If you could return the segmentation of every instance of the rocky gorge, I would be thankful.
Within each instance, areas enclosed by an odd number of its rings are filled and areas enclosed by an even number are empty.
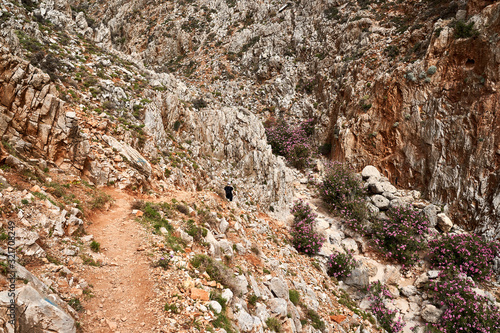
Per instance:
[[[426,226],[423,244],[479,236],[488,244],[488,279],[478,278],[474,272],[463,271],[453,280],[467,285],[459,294],[474,297],[485,314],[498,310],[500,251],[495,252],[499,237],[498,138],[498,35],[499,4],[491,1],[314,1],[309,2],[191,1],[12,1],[0,1],[0,43],[1,223],[0,244],[7,250],[8,221],[15,223],[18,279],[16,283],[17,323],[12,325],[7,321],[8,291],[0,292],[2,332],[137,332],[316,332],[451,331],[443,318],[453,316],[454,304],[443,303],[437,291],[448,283],[448,268],[435,263],[439,250],[420,251],[410,269],[377,246],[377,227],[392,219],[397,207],[410,207]],[[358,173],[352,175],[362,188],[367,217],[362,219],[364,233],[352,228],[352,219],[326,202],[319,189],[329,173],[329,160],[341,161]],[[269,128],[284,120],[290,129],[310,119],[312,126],[306,137],[311,148],[317,151],[300,171],[269,142]],[[299,199],[315,214],[312,230],[323,240],[317,253],[305,255],[294,242],[294,207]],[[332,255],[353,256],[353,268],[347,276],[331,277]],[[236,202],[226,202],[222,189],[229,182],[236,188]],[[7,290],[7,266],[2,263],[2,290]],[[470,324],[480,320],[470,313]]]

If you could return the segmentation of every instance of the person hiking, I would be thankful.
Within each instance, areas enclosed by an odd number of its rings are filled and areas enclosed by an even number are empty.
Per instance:
[[[226,194],[226,198],[230,201],[234,200],[233,199],[233,193],[232,193],[234,189],[229,182],[224,188],[224,190]]]

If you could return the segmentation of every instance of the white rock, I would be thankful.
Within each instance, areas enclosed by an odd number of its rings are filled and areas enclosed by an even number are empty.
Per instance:
[[[426,304],[423,308],[421,312],[421,316],[423,320],[429,323],[437,323],[439,320],[443,312],[443,310],[441,310],[430,304]]]
[[[378,171],[376,167],[369,165],[362,170],[361,174],[364,179],[367,179],[371,177],[376,177],[374,178],[379,179],[381,176],[380,172]]]
[[[216,301],[211,301],[207,303],[207,306],[212,308],[215,313],[219,314],[222,310],[222,306]]]
[[[233,292],[229,289],[224,289],[221,294],[221,297],[224,299],[226,299],[227,303],[230,303],[233,297]]]

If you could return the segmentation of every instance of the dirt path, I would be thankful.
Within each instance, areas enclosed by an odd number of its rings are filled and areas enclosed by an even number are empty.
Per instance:
[[[94,297],[86,299],[83,303],[86,312],[82,316],[82,326],[84,332],[154,332],[156,321],[152,311],[148,309],[148,303],[153,296],[153,289],[154,285],[149,273],[150,267],[145,251],[137,251],[146,244],[146,233],[143,227],[134,220],[131,214],[131,201],[134,199],[125,193],[112,189],[106,191],[115,201],[109,210],[95,215],[92,219],[92,224],[87,229],[88,233],[94,235],[94,239],[100,243],[104,263],[103,267],[84,266],[84,270],[81,274],[92,287]]]

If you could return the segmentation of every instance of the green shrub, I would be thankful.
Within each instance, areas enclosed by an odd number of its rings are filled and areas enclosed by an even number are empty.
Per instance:
[[[318,253],[322,246],[325,240],[322,236],[314,231],[315,220],[316,214],[312,212],[312,210],[309,205],[301,200],[297,200],[294,204],[291,211],[294,216],[294,221],[291,228],[290,233],[292,237],[292,244],[298,251],[310,255],[314,255]]]
[[[206,255],[201,254],[197,254],[191,259],[191,263],[193,267],[197,268],[200,272],[206,272],[214,281],[218,282],[227,287],[231,289],[235,289],[236,285],[234,276],[230,269],[221,263],[211,258]]]
[[[91,266],[99,267],[102,266],[91,257],[88,255],[84,254],[80,256],[82,257],[83,264]]]
[[[281,324],[279,320],[277,318],[273,317],[269,317],[266,321],[266,324],[268,328],[272,331],[280,333],[281,331]]]
[[[178,131],[182,123],[180,122],[182,121],[176,120],[174,123],[173,127],[174,131]]]
[[[455,31],[454,34],[455,38],[468,38],[477,36],[479,33],[476,29],[472,28],[474,27],[474,22],[472,22],[468,24],[461,20],[459,20],[455,22],[454,27]]]
[[[395,309],[391,309],[387,307],[387,300],[393,298],[389,291],[378,281],[373,283],[368,287],[369,297],[371,303],[370,308],[373,313],[377,319],[381,327],[385,329],[389,333],[397,333],[402,331],[405,324],[401,318],[401,317],[396,319],[397,312]]]
[[[91,207],[91,209],[102,209],[105,205],[106,203],[111,202],[113,201],[112,197],[109,195],[101,191],[100,191],[95,190],[93,194],[93,199],[88,203]]]
[[[197,98],[199,99],[195,99],[192,103],[193,103],[193,107],[199,110],[199,109],[204,108],[207,106],[207,102],[203,99],[201,98]]]
[[[297,306],[299,303],[300,299],[300,295],[298,291],[296,290],[291,289],[290,291],[289,289],[289,296],[290,300],[293,304]]]
[[[454,332],[499,332],[500,324],[500,310],[498,306],[485,297],[477,293],[474,283],[465,277],[459,277],[459,271],[454,271],[448,270],[440,275],[439,279],[428,281],[427,290],[430,300],[441,307],[444,311],[437,323],[430,325],[433,331],[449,333]]]
[[[100,250],[100,243],[95,241],[96,240],[93,240],[90,245],[91,250],[94,252],[99,252]]]
[[[314,121],[310,118],[296,128],[289,126],[285,121],[281,121],[273,126],[266,127],[267,142],[271,145],[273,153],[277,155],[284,156],[289,163],[299,169],[307,168],[311,163],[311,153],[313,149],[310,136],[314,131]]]
[[[326,19],[331,20],[337,19],[338,17],[339,11],[337,7],[332,7],[334,6],[330,7],[325,10],[324,9],[324,14],[326,18]]]
[[[206,237],[207,233],[208,233],[207,229],[196,226],[196,225],[193,220],[192,221],[191,219],[187,221],[187,225],[186,232],[188,235],[192,236],[194,240],[198,242],[199,241],[204,237]]]
[[[311,324],[314,328],[319,330],[324,331],[325,327],[325,323],[321,320],[321,318],[317,312],[311,309],[307,309],[306,314],[307,318],[310,320]]]
[[[439,239],[429,241],[430,253],[430,262],[433,268],[444,270],[457,270],[469,276],[478,281],[489,280],[492,274],[493,260],[500,252],[500,245],[496,243],[483,240],[478,236],[473,234],[466,234],[450,235],[446,234]]]
[[[83,312],[84,310],[84,309],[79,299],[77,298],[73,298],[68,301],[68,305],[70,305],[75,311],[79,312]]]
[[[248,303],[253,306],[256,306],[256,304],[261,298],[255,295],[255,294],[251,294],[253,295],[250,295],[248,299]]]
[[[166,303],[164,307],[164,310],[170,312],[177,314],[179,313],[179,311],[178,307],[174,304],[172,304]]]
[[[0,261],[0,274],[5,275],[3,276],[7,276],[7,275],[9,271],[9,265],[4,261]]]
[[[177,210],[182,213],[186,215],[190,214],[189,213],[189,209],[186,205],[182,204],[178,204],[176,207]]]
[[[168,269],[170,265],[170,262],[173,256],[171,255],[166,255],[162,257],[157,261],[153,263],[153,267],[161,267],[164,269]]]
[[[396,58],[399,54],[400,53],[399,48],[397,45],[388,45],[384,50],[384,54],[385,54],[392,59]]]

